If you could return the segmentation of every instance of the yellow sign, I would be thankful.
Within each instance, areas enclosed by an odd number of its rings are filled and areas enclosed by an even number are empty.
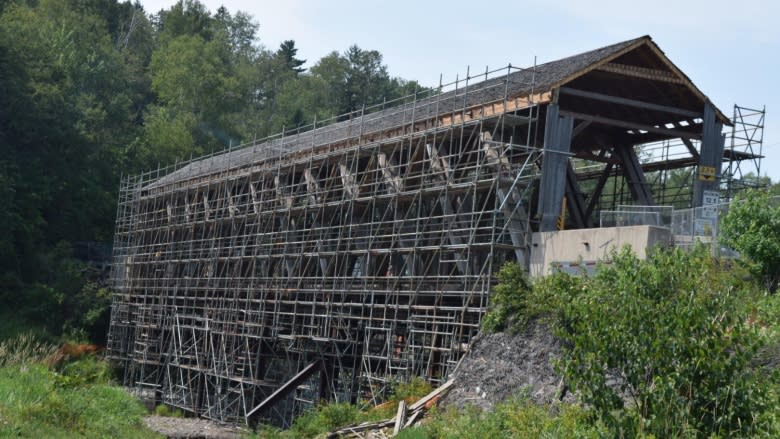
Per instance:
[[[699,166],[699,180],[706,181],[716,181],[717,172],[715,167],[703,166]]]

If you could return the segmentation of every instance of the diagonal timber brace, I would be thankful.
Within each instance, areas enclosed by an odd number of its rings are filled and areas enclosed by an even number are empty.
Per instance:
[[[646,206],[651,206],[655,204],[651,189],[644,174],[643,170],[636,153],[633,147],[625,145],[615,147],[613,152],[620,160],[627,178],[628,185],[633,197],[638,204]]]

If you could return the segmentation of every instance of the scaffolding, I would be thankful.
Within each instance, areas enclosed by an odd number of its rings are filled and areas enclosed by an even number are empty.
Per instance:
[[[393,384],[417,375],[438,384],[459,360],[478,329],[497,270],[505,261],[527,259],[530,226],[527,205],[542,149],[534,148],[538,111],[533,92],[533,71],[509,67],[486,73],[477,87],[471,77],[405,98],[400,106],[387,110],[365,109],[292,136],[287,133],[221,154],[122,179],[115,236],[113,281],[115,288],[108,356],[125,364],[125,384],[155,392],[163,403],[219,421],[247,421],[256,414],[286,426],[294,415],[322,398],[378,401]],[[292,390],[261,411],[255,410],[281,386],[314,362],[319,365]],[[529,88],[523,99],[511,96]],[[472,113],[476,102],[482,114]]]
[[[653,188],[654,201],[659,206],[671,206],[678,210],[691,208],[693,201],[693,190],[697,174],[696,167],[701,144],[700,140],[675,138],[637,145],[640,162],[649,184]],[[727,146],[723,152],[723,164],[719,174],[721,178],[721,197],[724,203],[731,200],[740,192],[750,188],[762,187],[761,172],[761,161],[763,157],[763,136],[765,109],[753,109],[735,104],[730,126],[723,131]],[[605,223],[601,220],[608,211],[622,212],[626,210],[621,206],[634,201],[626,177],[618,166],[578,159],[573,166],[581,184],[585,189],[597,179],[606,179],[605,188],[592,211],[594,215],[601,212],[598,222],[594,216],[594,224]],[[609,219],[605,222],[611,224],[613,220]]]
[[[296,415],[322,400],[379,402],[395,384],[418,375],[435,385],[443,382],[469,348],[487,308],[498,270],[509,260],[528,267],[532,232],[596,226],[602,217],[607,224],[671,221],[668,209],[653,206],[702,207],[728,179],[721,176],[723,161],[760,159],[760,139],[749,137],[752,150],[736,153],[737,136],[724,151],[723,125],[734,125],[665,56],[647,36],[525,69],[509,67],[479,73],[378,106],[350,113],[215,154],[121,179],[112,268],[114,293],[107,352],[124,369],[124,383],[164,403],[207,418],[231,422],[267,421],[286,427]]]
[[[761,160],[763,156],[763,136],[765,116],[765,107],[757,109],[741,106],[735,104],[733,110],[733,126],[729,137],[728,164],[724,170],[725,194],[726,200],[732,200],[737,193],[746,189],[761,187]]]

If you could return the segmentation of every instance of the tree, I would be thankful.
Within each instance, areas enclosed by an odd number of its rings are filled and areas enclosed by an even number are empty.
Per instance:
[[[120,172],[134,173],[221,148],[320,120],[367,103],[379,102],[409,84],[396,78],[388,80],[379,52],[354,49],[349,57],[336,54],[333,66],[325,58],[319,75],[304,72],[293,40],[284,41],[277,51],[264,50],[258,39],[258,25],[249,14],[219,8],[214,15],[199,0],[183,0],[149,17],[137,0],[75,0],[0,1],[0,226],[0,295],[14,311],[29,305],[40,319],[56,313],[59,320],[49,319],[55,326],[92,324],[65,313],[79,313],[84,304],[105,299],[73,260],[71,249],[76,241],[111,241]],[[371,89],[364,95],[363,85]]]
[[[147,111],[145,128],[148,152],[147,156],[153,163],[157,160],[168,162],[187,157],[192,154],[198,155],[211,148],[219,149],[231,143],[238,143],[237,134],[230,125],[228,115],[242,110],[242,98],[240,84],[234,72],[229,53],[219,40],[206,41],[198,35],[181,35],[154,52],[150,66],[152,85],[164,109],[156,106]],[[172,130],[183,137],[179,140],[174,139],[167,133],[161,131]],[[174,140],[179,147],[157,143],[164,139]]]
[[[80,268],[74,268],[70,243],[78,241],[110,241],[115,209],[115,192],[124,147],[138,131],[133,109],[135,101],[127,68],[125,49],[133,44],[118,44],[119,24],[128,15],[114,16],[117,11],[134,11],[114,2],[43,0],[39,2],[15,2],[4,5],[0,19],[0,196],[3,206],[0,222],[4,231],[0,234],[0,296],[11,305],[3,307],[24,314],[24,307],[45,322],[61,322],[72,318],[81,308],[72,306],[74,297],[82,291],[85,279]],[[103,17],[112,17],[117,23],[111,24]],[[84,302],[90,301],[86,292]]]
[[[323,80],[327,85],[329,92],[327,105],[334,110],[334,116],[359,111],[363,108],[378,105],[402,96],[404,91],[408,91],[408,84],[403,81],[391,79],[388,73],[387,66],[382,63],[382,56],[378,51],[361,49],[357,45],[353,45],[342,55],[334,51],[321,59],[311,70],[312,75]]]
[[[297,73],[303,73],[306,69],[300,67],[307,61],[305,60],[296,59],[298,48],[295,47],[295,40],[286,40],[281,43],[279,48],[275,54],[282,59],[287,68]]]
[[[239,11],[231,15],[223,5],[218,10],[214,18],[214,25],[218,37],[223,38],[235,57],[241,59],[241,58],[254,62],[258,52],[257,43],[257,31],[259,26],[249,14]]]
[[[163,43],[169,40],[183,35],[198,36],[207,41],[212,39],[214,30],[213,23],[213,19],[206,6],[197,0],[180,0],[169,9],[160,11],[157,15],[156,19],[159,38]]]
[[[771,292],[775,292],[780,282],[780,204],[777,200],[773,200],[768,192],[761,190],[749,190],[737,196],[730,206],[728,212],[721,222],[722,244],[736,250],[748,259],[746,262],[755,276],[762,280],[765,287]]]

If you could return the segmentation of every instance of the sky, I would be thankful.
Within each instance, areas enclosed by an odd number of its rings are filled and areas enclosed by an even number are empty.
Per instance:
[[[283,40],[295,40],[299,58],[307,60],[306,68],[334,50],[342,52],[354,43],[363,49],[380,51],[392,76],[416,80],[425,86],[438,86],[441,75],[445,84],[465,75],[467,68],[472,72],[512,65],[526,67],[560,58],[643,35],[650,35],[671,60],[727,115],[733,114],[733,104],[767,110],[764,133],[764,158],[760,172],[780,182],[780,123],[780,88],[776,85],[780,71],[780,2],[773,0],[708,0],[651,0],[640,2],[624,0],[490,1],[483,2],[407,0],[380,1],[326,0],[201,0],[213,13],[222,4],[232,13],[239,10],[250,13],[260,25],[258,35],[262,45],[274,51]],[[148,13],[169,8],[176,0],[141,0]]]

